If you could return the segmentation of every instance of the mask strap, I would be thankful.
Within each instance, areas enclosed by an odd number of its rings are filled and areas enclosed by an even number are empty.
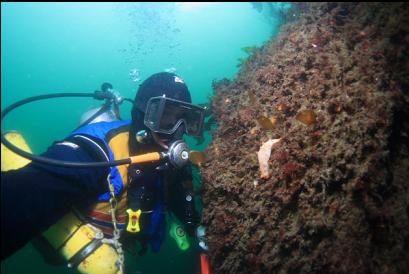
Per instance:
[[[156,143],[160,145],[163,148],[167,150],[168,149],[170,148],[160,139],[160,138],[157,133],[153,132],[152,131],[152,135]]]

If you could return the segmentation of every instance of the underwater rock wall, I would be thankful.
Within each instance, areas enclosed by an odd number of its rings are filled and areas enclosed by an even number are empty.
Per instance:
[[[260,49],[255,50],[234,81],[224,80],[214,83],[215,94],[210,105],[219,126],[213,133],[213,142],[207,149],[208,160],[202,168],[204,210],[201,224],[206,224],[212,273],[407,273],[409,268],[409,115],[409,6],[403,3],[315,3],[298,5],[298,18],[282,27],[280,34]],[[261,180],[257,154],[261,145],[271,139],[280,139],[271,149],[268,166],[272,176]],[[268,127],[260,121],[260,117],[271,121]]]

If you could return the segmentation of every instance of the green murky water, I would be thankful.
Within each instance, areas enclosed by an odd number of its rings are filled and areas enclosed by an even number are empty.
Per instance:
[[[75,3],[1,3],[1,106],[2,110],[11,103],[33,95],[60,92],[93,92],[104,82],[110,82],[121,95],[133,99],[139,84],[153,73],[167,70],[174,72],[184,79],[190,90],[194,103],[206,103],[212,94],[212,81],[224,78],[233,78],[238,71],[239,59],[247,57],[244,47],[260,46],[277,32],[281,22],[273,16],[266,17],[266,12],[258,10],[250,3]],[[9,115],[2,124],[2,130],[18,130],[24,135],[35,153],[41,153],[55,140],[63,138],[78,125],[81,113],[102,103],[91,99],[71,98],[67,99],[52,99],[33,103],[22,107]],[[168,237],[159,253],[148,252],[144,257],[135,258],[126,255],[126,273],[199,273],[198,248],[192,243],[192,248],[180,252],[172,238]],[[45,264],[40,254],[29,244],[0,264],[2,273],[78,273],[65,267],[56,267]],[[130,118],[130,105],[124,104],[121,109],[122,118]],[[206,141],[198,147],[192,141],[191,148],[201,150],[212,140],[206,132]]]

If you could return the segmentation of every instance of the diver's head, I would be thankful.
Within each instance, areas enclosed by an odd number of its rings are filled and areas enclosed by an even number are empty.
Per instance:
[[[141,129],[149,130],[157,143],[163,142],[167,145],[174,141],[182,139],[183,134],[198,135],[203,123],[202,108],[191,105],[191,95],[186,85],[183,80],[173,73],[161,72],[151,76],[141,84],[136,95],[132,112],[133,125],[140,130]]]
[[[134,108],[144,113],[145,113],[148,102],[152,97],[156,97],[165,95],[168,98],[174,99],[188,103],[191,103],[191,96],[188,88],[181,78],[176,75],[172,73],[165,72],[161,72],[152,75],[143,82],[140,86],[137,92],[135,99]]]
[[[106,92],[113,89],[113,88],[112,84],[105,82],[101,85],[101,91]]]

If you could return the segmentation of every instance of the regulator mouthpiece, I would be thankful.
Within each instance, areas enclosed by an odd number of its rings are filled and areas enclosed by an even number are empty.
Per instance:
[[[178,140],[171,144],[169,148],[168,152],[166,152],[164,156],[168,159],[171,164],[177,168],[181,168],[187,164],[189,160],[189,149],[186,143],[180,140]]]

